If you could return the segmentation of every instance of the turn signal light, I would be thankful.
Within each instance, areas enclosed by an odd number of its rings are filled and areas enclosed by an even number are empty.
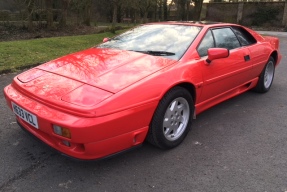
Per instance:
[[[69,129],[61,127],[57,125],[53,125],[53,130],[55,134],[68,138],[71,138],[71,133]]]

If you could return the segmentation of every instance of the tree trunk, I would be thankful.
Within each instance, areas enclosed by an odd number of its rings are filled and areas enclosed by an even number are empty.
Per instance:
[[[116,29],[115,29],[117,21],[117,15],[118,5],[116,0],[111,1],[113,2],[113,12],[112,21],[111,32],[114,33],[116,32]]]
[[[67,14],[69,5],[71,0],[60,0],[62,1],[62,5],[61,10],[62,8],[61,13],[61,18],[59,23],[60,27],[65,27],[67,24]]]
[[[201,11],[203,2],[203,0],[195,0],[195,4],[193,16],[193,20],[194,20],[198,21],[200,18]]]
[[[92,4],[92,0],[86,0],[84,11],[84,24],[88,26],[91,26],[91,14]]]
[[[190,19],[190,2],[192,1],[188,0],[187,0],[186,5],[187,9],[186,14],[186,20],[189,21]]]
[[[143,23],[147,23],[148,21],[148,14],[150,9],[152,5],[152,2],[148,0],[144,1],[146,2],[142,2],[141,10],[142,10],[143,19]]]
[[[176,0],[177,4],[176,2],[177,10],[176,8],[177,12],[177,20],[180,20],[181,18],[180,19],[181,15],[180,16],[181,9],[180,4],[180,0]]]
[[[35,0],[25,0],[25,3],[27,7],[28,15],[28,31],[33,31],[33,14],[34,10]]]
[[[168,7],[168,20],[170,16],[171,6],[172,4],[176,2],[176,0],[171,0],[171,1]]]
[[[145,11],[143,18],[143,23],[147,23],[147,21],[148,11]]]
[[[181,16],[181,20],[184,21],[186,20],[186,8],[185,10],[186,4],[186,0],[180,0],[180,4]]]
[[[154,6],[154,21],[158,21],[158,6]]]
[[[47,23],[47,29],[50,30],[53,28],[53,11],[52,13],[53,0],[45,0],[46,10],[47,21],[46,19]]]
[[[162,21],[163,19],[163,14],[162,7],[163,3],[161,2],[164,0],[159,0],[158,13],[158,17],[159,21]]]
[[[114,26],[117,22],[117,12],[118,6],[116,2],[114,0],[113,3],[113,16],[112,23]]]
[[[168,13],[167,0],[163,0],[163,7],[164,17],[164,21],[167,21],[168,19]]]

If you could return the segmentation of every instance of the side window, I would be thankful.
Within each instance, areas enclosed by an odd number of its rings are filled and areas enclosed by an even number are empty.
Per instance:
[[[231,49],[237,48],[241,46],[237,38],[233,32],[230,28],[221,28],[217,29],[213,29],[213,32],[215,40],[215,46],[221,48],[226,48],[230,50]]]
[[[207,55],[207,50],[210,48],[214,47],[214,41],[211,31],[209,30],[204,37],[201,42],[197,49],[198,53],[200,56],[201,57],[202,57]]]
[[[250,45],[256,43],[256,40],[249,32],[242,28],[241,27],[233,26],[232,28],[234,32],[237,36],[242,46],[245,46]]]

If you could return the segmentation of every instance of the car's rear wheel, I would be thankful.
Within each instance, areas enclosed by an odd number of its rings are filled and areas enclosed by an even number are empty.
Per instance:
[[[147,139],[150,143],[156,146],[161,148],[166,149],[172,148],[178,146],[184,139],[189,131],[191,125],[192,117],[194,110],[194,106],[192,97],[190,93],[185,89],[181,87],[175,87],[167,92],[160,102],[155,112],[151,123],[150,128]]]
[[[270,57],[268,61],[261,74],[260,75],[258,82],[255,88],[253,89],[257,92],[262,93],[268,92],[271,87],[274,78],[275,66],[275,62],[273,58],[274,57]]]

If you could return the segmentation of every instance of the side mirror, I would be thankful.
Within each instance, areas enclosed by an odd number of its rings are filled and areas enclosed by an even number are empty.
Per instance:
[[[225,58],[229,56],[229,50],[225,48],[211,48],[209,49],[208,50],[208,59],[207,57],[206,61],[209,65],[211,62],[212,61],[216,59]]]
[[[111,39],[106,37],[103,39],[103,43],[104,43],[110,40]]]

